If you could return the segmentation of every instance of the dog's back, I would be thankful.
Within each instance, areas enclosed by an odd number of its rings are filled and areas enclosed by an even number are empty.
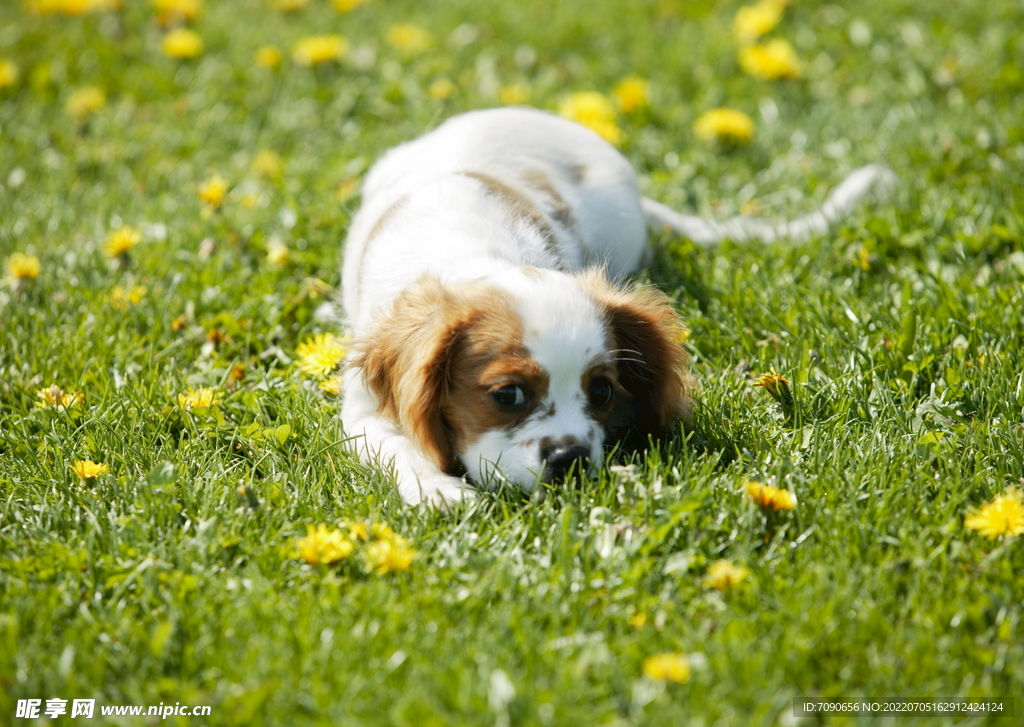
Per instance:
[[[455,117],[424,136],[391,150],[372,168],[364,184],[362,208],[354,220],[347,241],[343,278],[344,302],[350,325],[358,329],[367,323],[369,310],[381,307],[426,271],[442,277],[488,274],[490,261],[574,271],[587,266],[604,266],[609,276],[615,279],[638,269],[644,256],[646,233],[636,176],[626,159],[594,132],[547,112],[521,108],[502,108],[468,113]]]

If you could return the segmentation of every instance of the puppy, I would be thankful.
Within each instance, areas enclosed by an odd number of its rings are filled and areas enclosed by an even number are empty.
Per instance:
[[[362,207],[353,220],[346,243],[342,285],[346,323],[355,345],[344,375],[343,423],[364,461],[393,465],[400,493],[407,502],[444,505],[505,481],[530,492],[539,484],[600,465],[607,445],[641,448],[689,417],[694,389],[681,339],[682,322],[665,295],[654,290],[625,288],[619,281],[649,262],[646,226],[668,227],[701,245],[722,240],[800,238],[823,232],[874,187],[891,180],[891,173],[876,165],[855,170],[816,213],[777,226],[751,217],[714,222],[678,213],[641,195],[634,171],[622,155],[589,129],[545,112],[518,107],[470,112],[453,118],[425,136],[389,151],[370,171],[364,185]]]

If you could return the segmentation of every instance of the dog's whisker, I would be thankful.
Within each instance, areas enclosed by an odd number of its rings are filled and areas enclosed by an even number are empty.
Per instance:
[[[620,349],[618,352],[614,351],[612,353],[612,360],[617,363],[630,362],[641,364],[645,364],[646,360],[641,352],[630,349]],[[624,355],[617,355],[618,353],[627,354],[633,354],[628,356]]]
[[[634,351],[623,351],[622,354],[628,354],[630,355],[612,354],[611,359],[615,362],[619,362],[630,361],[640,363],[644,363],[645,361],[644,355],[640,352]]]

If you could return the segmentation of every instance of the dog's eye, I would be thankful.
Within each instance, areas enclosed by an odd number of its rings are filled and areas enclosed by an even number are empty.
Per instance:
[[[500,387],[492,391],[491,395],[498,404],[506,408],[518,408],[524,406],[527,402],[526,394],[524,390],[520,385],[509,384]]]
[[[613,395],[613,384],[606,378],[598,376],[592,379],[589,386],[588,394],[591,405],[597,408],[602,408],[606,406],[611,402]]]

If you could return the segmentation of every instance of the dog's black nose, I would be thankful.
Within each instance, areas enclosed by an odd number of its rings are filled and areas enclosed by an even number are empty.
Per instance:
[[[589,448],[579,445],[559,446],[547,448],[541,452],[545,462],[544,473],[544,480],[548,482],[562,479],[574,469],[577,474],[581,474],[588,464],[589,460]]]

